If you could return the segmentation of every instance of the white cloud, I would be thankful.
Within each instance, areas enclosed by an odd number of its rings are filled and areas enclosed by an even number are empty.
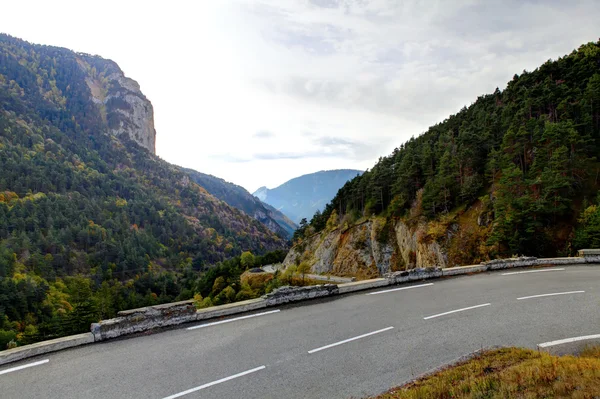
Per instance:
[[[77,1],[22,0],[3,5],[3,14],[16,17],[3,20],[2,31],[38,43],[64,46],[115,60],[129,76],[137,80],[155,107],[158,154],[168,161],[225,178],[252,190],[263,185],[272,187],[298,175],[324,169],[350,168],[365,169],[407,139],[474,101],[477,96],[504,87],[512,75],[564,54],[584,43],[598,39],[597,25],[600,9],[596,1],[477,1],[255,0],[183,2],[105,0],[101,5]]]

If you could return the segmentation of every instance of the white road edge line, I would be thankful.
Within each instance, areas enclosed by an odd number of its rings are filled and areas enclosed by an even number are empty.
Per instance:
[[[522,300],[527,299],[544,297],[561,295],[574,294],[585,293],[585,291],[571,291],[569,292],[551,293],[547,294],[543,294],[530,296],[522,297],[517,298],[517,300]]]
[[[551,268],[550,269],[532,270],[526,271],[512,272],[504,273],[500,274],[503,276],[510,275],[522,274],[533,273],[542,272],[559,271],[563,271],[566,269],[562,268]]]
[[[308,351],[309,355],[319,351],[340,345],[346,343],[363,338],[369,336],[387,331],[392,329],[395,328],[391,326],[386,328],[368,333],[348,339],[341,341],[328,345],[311,350]]]
[[[428,283],[426,284],[416,285],[405,287],[398,288],[385,290],[374,292],[368,293],[364,295],[375,295],[392,292],[410,289],[412,288],[416,288],[430,286],[435,285],[432,283]]]
[[[596,339],[600,339],[600,333],[595,335],[581,336],[559,340],[547,342],[539,344],[538,343],[538,347],[544,348],[545,347],[553,346],[562,344],[575,342],[585,340]]]
[[[464,311],[482,307],[489,306],[492,304],[490,303],[485,303],[487,304],[482,304],[474,306],[464,308],[450,311],[430,316],[422,318],[426,320],[446,315],[450,314]]]
[[[46,360],[43,360],[32,363],[27,364],[12,368],[3,370],[0,370],[0,375],[5,374],[16,371],[31,367],[32,367],[47,363],[49,362],[49,359],[44,359]]]
[[[249,370],[227,377],[187,390],[164,398],[162,399],[174,399],[194,392],[228,381],[252,373],[262,370],[266,368],[264,365],[259,367]]]
[[[275,310],[244,316],[239,317],[220,321],[189,327],[188,326],[187,330],[191,330],[212,326],[227,323],[240,320],[245,319],[276,313],[281,311],[278,309],[276,310]]]

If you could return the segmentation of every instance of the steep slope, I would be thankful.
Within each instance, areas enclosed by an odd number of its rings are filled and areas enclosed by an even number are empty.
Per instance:
[[[334,270],[342,274],[376,275],[391,270],[428,266],[449,266],[474,263],[494,257],[520,254],[546,257],[573,254],[576,249],[598,245],[600,234],[599,163],[600,137],[600,42],[586,44],[569,55],[513,78],[504,90],[480,97],[471,105],[396,149],[390,156],[382,158],[371,170],[345,184],[323,211],[296,233],[297,244],[286,260],[287,265],[306,260],[318,271]]]
[[[349,180],[361,174],[363,171],[342,169],[338,170],[322,171],[297,177],[273,189],[269,189],[265,187],[259,188],[253,195],[257,197],[263,202],[268,204],[287,215],[293,222],[298,223],[304,218],[310,219],[314,215],[316,211],[321,211],[325,206],[333,197],[339,188],[340,188]]]
[[[152,107],[129,79],[122,76],[114,62],[74,53],[66,49],[35,45],[0,34],[0,338],[15,333],[19,342],[29,342],[43,338],[85,330],[93,320],[114,315],[117,310],[192,297],[198,277],[195,271],[250,250],[256,255],[287,247],[286,243],[259,222],[214,197],[191,180],[185,172],[153,155]],[[98,79],[108,89],[99,103],[89,79]]]
[[[190,169],[183,169],[186,173],[190,175],[191,179],[217,198],[240,210],[251,216],[268,227],[272,231],[281,236],[290,239],[297,226],[289,220],[285,215],[273,208],[263,203],[242,187],[226,181],[220,178]]]
[[[261,201],[262,205],[267,209],[269,216],[274,220],[286,231],[290,238],[293,236],[294,232],[298,229],[298,225],[289,218],[287,216],[270,205]]]

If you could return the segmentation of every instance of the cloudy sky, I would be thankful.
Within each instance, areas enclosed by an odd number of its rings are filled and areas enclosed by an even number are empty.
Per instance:
[[[18,0],[2,4],[1,31],[37,43],[61,46],[115,60],[129,77],[135,78],[154,105],[158,155],[170,162],[222,177],[252,191],[263,185],[272,188],[295,176],[320,170],[346,168],[365,169],[412,136],[421,134],[430,126],[474,101],[477,96],[503,87],[513,75],[570,52],[584,42],[599,40],[600,4],[596,1],[529,1],[455,0],[451,1],[375,0],[262,0],[142,1],[126,0],[80,1]]]

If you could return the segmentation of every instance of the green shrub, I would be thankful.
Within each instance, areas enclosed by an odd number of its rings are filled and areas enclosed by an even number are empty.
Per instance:
[[[12,331],[0,330],[0,350],[6,348],[8,344],[16,339],[16,332]]]

